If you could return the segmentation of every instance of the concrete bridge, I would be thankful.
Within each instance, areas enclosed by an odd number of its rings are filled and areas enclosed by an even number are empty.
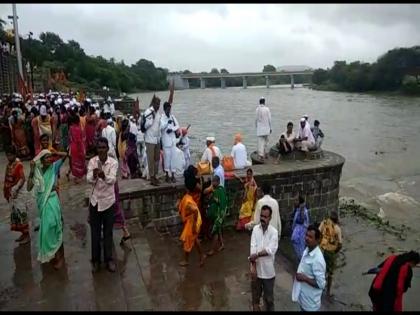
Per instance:
[[[266,81],[266,87],[269,88],[270,86],[270,77],[277,76],[290,76],[290,83],[292,90],[294,87],[294,75],[304,75],[313,76],[313,70],[306,70],[302,71],[285,71],[263,72],[255,72],[233,73],[188,73],[190,74],[172,73],[168,74],[167,79],[169,81],[173,81],[176,89],[189,89],[189,79],[200,79],[200,86],[203,90],[206,86],[206,79],[219,78],[221,82],[221,88],[226,88],[226,78],[233,78],[242,77],[243,83],[243,88],[247,88],[247,77],[265,77]]]

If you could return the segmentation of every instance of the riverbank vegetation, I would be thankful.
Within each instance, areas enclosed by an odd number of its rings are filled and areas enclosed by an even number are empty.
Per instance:
[[[322,90],[354,92],[387,91],[398,91],[407,94],[416,95],[420,95],[420,46],[415,46],[410,48],[396,48],[379,57],[376,62],[370,64],[357,61],[349,63],[345,61],[335,61],[334,66],[330,69],[315,69],[312,79],[314,89]]]
[[[101,90],[105,86],[109,87],[111,91],[122,92],[134,92],[142,90],[162,90],[167,89],[168,83],[166,79],[168,70],[155,66],[152,61],[141,59],[132,65],[127,65],[123,61],[116,61],[113,57],[108,60],[100,56],[88,56],[78,42],[71,40],[64,42],[57,33],[45,32],[40,34],[39,38],[21,38],[21,49],[24,60],[30,62],[35,70],[36,80],[42,81],[43,88],[64,90],[68,88],[95,91]],[[2,26],[6,23],[0,21],[0,40],[14,46],[14,38],[12,32],[6,32]]]

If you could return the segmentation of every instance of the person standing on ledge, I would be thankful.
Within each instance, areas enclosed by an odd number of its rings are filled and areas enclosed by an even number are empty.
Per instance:
[[[259,105],[256,109],[256,118],[255,123],[257,130],[257,153],[261,160],[267,157],[268,149],[268,137],[272,132],[271,117],[271,113],[269,108],[265,104],[265,98],[261,97],[259,101]]]
[[[164,170],[166,174],[165,182],[176,182],[175,175],[176,170],[174,164],[175,156],[176,138],[176,134],[179,128],[179,125],[177,120],[171,112],[171,105],[169,102],[165,102],[163,106],[164,111],[164,115],[161,116],[160,127],[162,136],[161,137],[161,142],[163,147],[164,157]],[[171,178],[169,177],[169,173],[171,173]]]
[[[160,158],[160,145],[161,131],[160,127],[161,115],[159,112],[160,104],[160,98],[153,96],[150,106],[145,112],[144,115],[146,120],[144,126],[146,130],[145,135],[146,150],[148,169],[150,177],[150,181],[152,185],[157,186],[159,185],[159,181],[156,176],[158,172],[158,165]]]

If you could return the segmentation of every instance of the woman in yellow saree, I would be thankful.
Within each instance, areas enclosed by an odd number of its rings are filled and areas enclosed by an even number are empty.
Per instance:
[[[240,209],[239,214],[239,219],[236,225],[236,230],[240,231],[245,229],[245,224],[251,221],[253,214],[254,208],[256,201],[256,197],[257,185],[253,176],[253,172],[251,168],[247,168],[247,175],[244,180],[237,176],[234,177],[238,178],[244,185],[244,193],[243,202]]]

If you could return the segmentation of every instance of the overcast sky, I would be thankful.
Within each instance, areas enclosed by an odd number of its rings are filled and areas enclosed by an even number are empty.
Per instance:
[[[77,40],[88,55],[101,55],[108,59],[114,57],[117,61],[124,60],[126,64],[131,64],[142,58],[153,61],[155,65],[175,71],[188,69],[194,72],[209,71],[213,68],[225,68],[231,72],[260,71],[265,63],[276,66],[295,65],[306,65],[312,67],[331,67],[335,60],[374,62],[378,56],[395,47],[407,47],[420,44],[420,4],[16,4],[19,20],[19,32],[25,36],[31,31],[38,37],[41,32],[50,31],[57,33],[64,40]],[[0,4],[0,18],[9,21],[6,16],[12,14],[12,4]]]

